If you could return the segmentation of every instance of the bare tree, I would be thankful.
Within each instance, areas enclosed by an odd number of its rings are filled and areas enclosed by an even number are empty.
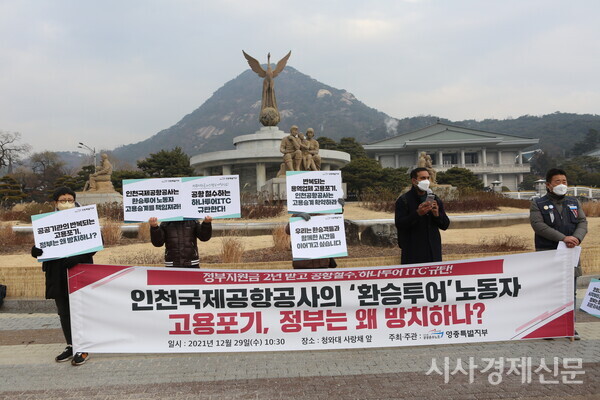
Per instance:
[[[30,150],[30,145],[20,143],[21,135],[17,132],[8,132],[0,131],[0,168],[7,167],[10,174],[13,165],[20,160],[23,155],[27,154]]]

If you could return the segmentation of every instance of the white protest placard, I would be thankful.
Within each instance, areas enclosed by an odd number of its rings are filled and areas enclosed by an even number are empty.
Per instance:
[[[580,307],[581,310],[600,318],[600,279],[592,279],[589,285]]]
[[[290,219],[290,231],[293,260],[313,259],[336,257],[344,257],[348,255],[345,234],[343,215],[324,215],[320,216],[312,216],[309,221],[296,217]]]
[[[185,177],[181,179],[182,185],[183,217],[188,218],[199,219],[208,216],[215,218],[241,218],[240,192],[239,175],[222,175],[220,176],[192,177]]]
[[[103,249],[103,245],[96,205],[91,205],[31,216],[34,236],[35,246],[43,250],[43,255],[38,257],[38,261],[43,261],[99,251]]]
[[[151,179],[137,179],[123,180],[123,196],[124,218],[125,222],[146,222],[151,217],[156,217],[161,221],[183,220],[182,212],[181,191],[181,178],[155,178]]]
[[[342,212],[342,207],[337,201],[344,196],[340,171],[287,171],[286,176],[287,210],[290,214],[303,212],[312,213],[337,213]]]

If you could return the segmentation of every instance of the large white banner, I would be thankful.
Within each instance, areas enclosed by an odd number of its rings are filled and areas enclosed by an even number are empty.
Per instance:
[[[127,222],[145,222],[152,217],[157,217],[160,221],[179,220],[183,220],[182,211],[181,188],[181,178],[150,178],[148,179],[135,179],[123,180],[123,197],[124,219]]]
[[[342,212],[341,206],[337,201],[344,196],[340,171],[287,171],[286,175],[287,209],[290,214],[303,212],[312,213],[338,213]]]
[[[35,215],[31,216],[35,246],[43,250],[43,255],[38,257],[38,261],[43,261],[103,250],[103,245],[96,205],[88,206],[80,207],[59,211]]]
[[[579,254],[580,248],[479,259],[415,265],[327,270],[212,270],[89,265],[79,265],[69,270],[69,283],[74,350],[102,353],[220,352],[335,349],[484,342],[572,336],[574,331],[573,276],[572,254]]]
[[[310,220],[306,221],[299,217],[290,218],[290,232],[293,260],[299,260],[338,257],[344,257],[348,255],[347,251],[344,221],[343,215],[336,214],[332,215],[312,216]]]
[[[193,177],[188,177],[182,178],[182,187],[183,217],[188,218],[199,219],[208,216],[215,218],[241,218],[239,175],[223,175],[221,176]]]

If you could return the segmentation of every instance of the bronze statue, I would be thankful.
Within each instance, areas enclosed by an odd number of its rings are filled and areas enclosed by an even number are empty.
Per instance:
[[[104,152],[101,156],[102,159],[101,164],[94,173],[89,176],[89,181],[85,184],[84,190],[104,192],[113,192],[114,188],[111,181],[111,177],[113,168],[112,165],[108,159],[108,155]]]
[[[430,155],[429,155],[425,152],[421,152],[418,159],[417,167],[422,167],[427,168],[430,176],[430,180],[432,185],[437,184],[436,177],[436,172],[433,166],[432,160]]]
[[[257,60],[246,53],[242,50],[243,54],[252,70],[257,73],[259,77],[264,78],[263,82],[262,101],[261,110],[259,120],[263,126],[276,126],[280,120],[274,89],[274,78],[278,76],[285,67],[288,60],[291,54],[291,51],[277,63],[275,70],[271,69],[270,56],[270,52],[268,55],[267,70],[265,71]]]
[[[321,171],[321,158],[319,154],[319,145],[318,141],[314,139],[314,128],[308,128],[306,132],[306,137],[301,141],[301,145],[303,153],[303,158],[304,170],[309,171]]]
[[[280,151],[283,155],[283,159],[286,171],[300,171],[303,160],[303,155],[301,143],[302,137],[299,136],[298,127],[294,125],[290,129],[290,134],[281,140]]]

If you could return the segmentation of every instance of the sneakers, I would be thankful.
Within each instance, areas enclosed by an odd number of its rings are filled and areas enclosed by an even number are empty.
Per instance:
[[[577,341],[581,340],[581,338],[577,331],[574,331],[574,335],[573,338],[576,342]]]
[[[64,362],[70,360],[73,356],[73,350],[71,345],[67,345],[65,349],[62,353],[55,357],[55,361],[58,362]]]
[[[85,352],[79,352],[74,355],[72,360],[71,363],[73,366],[77,366],[81,365],[85,363],[89,357],[89,354]]]

